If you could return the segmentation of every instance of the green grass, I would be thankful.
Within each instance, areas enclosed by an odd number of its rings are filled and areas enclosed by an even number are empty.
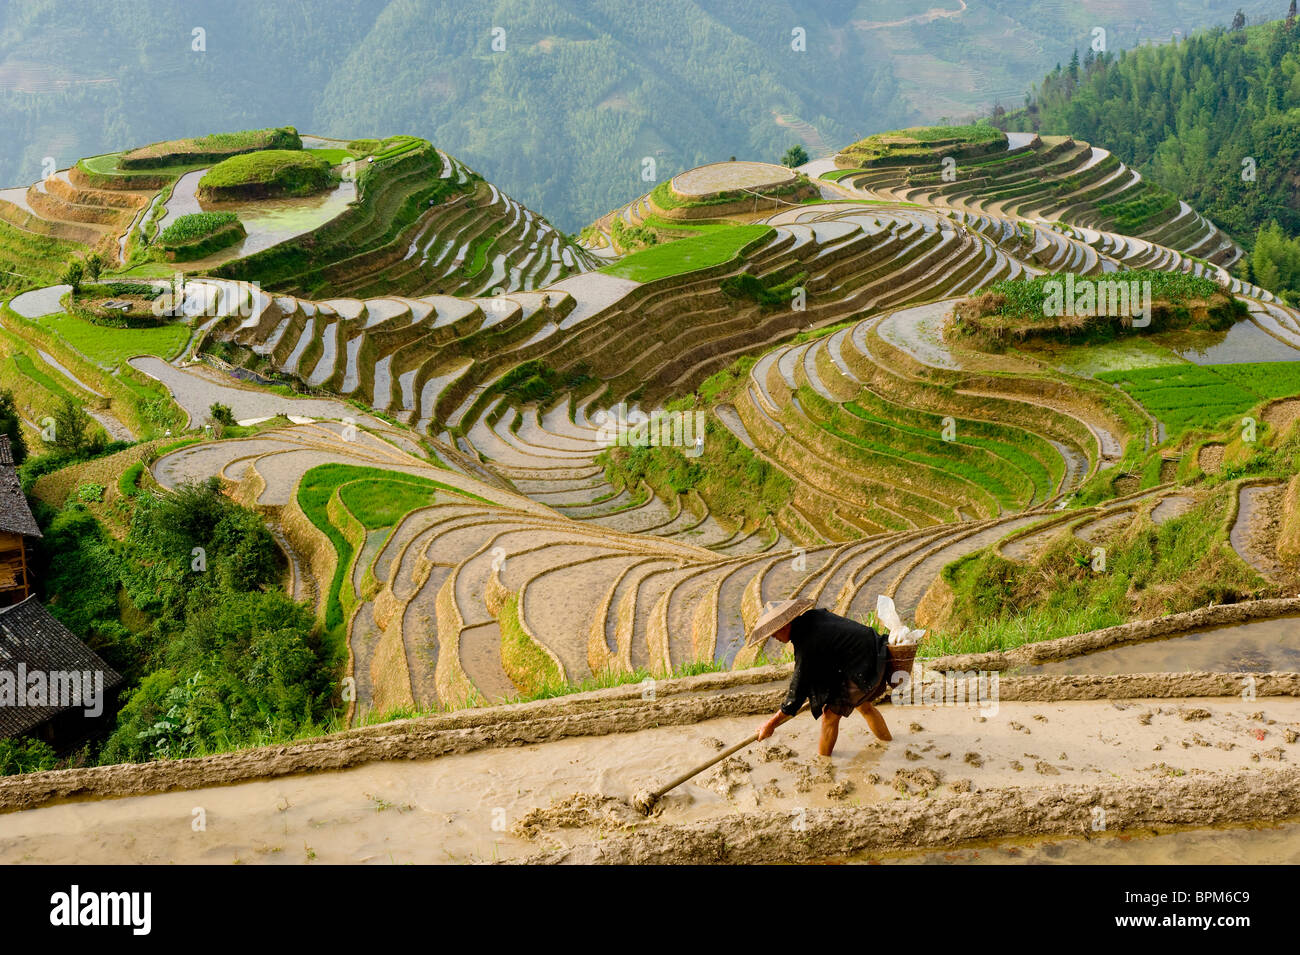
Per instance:
[[[400,474],[380,479],[351,481],[340,488],[340,498],[347,508],[362,524],[368,531],[395,526],[409,511],[434,504],[437,488],[419,483],[423,480],[412,476],[408,482]]]
[[[1264,400],[1300,394],[1300,362],[1266,362],[1259,363],[1216,365],[1183,364],[1103,373],[1098,378],[1121,387],[1165,425],[1172,438],[1192,428],[1212,429],[1231,417],[1243,414]]]
[[[51,331],[76,351],[95,364],[114,367],[124,364],[127,359],[140,355],[151,355],[169,360],[179,353],[190,336],[190,328],[177,324],[163,324],[149,328],[116,328],[97,325],[68,314],[56,314],[37,319],[34,323]]]
[[[600,269],[604,273],[641,282],[646,282],[723,264],[739,256],[744,248],[769,236],[773,231],[771,227],[762,225],[746,225],[720,230],[662,245],[657,245],[635,253],[618,262]]]
[[[81,159],[81,165],[90,171],[98,174],[111,176],[121,174],[118,164],[123,152],[105,154],[98,156]]]
[[[961,126],[914,127],[872,135],[850,145],[841,153],[857,162],[868,163],[884,157],[906,157],[918,159],[937,157],[947,149],[960,156],[963,149],[1006,140],[1005,133],[990,125],[974,124]]]
[[[83,170],[96,176],[145,180],[158,179],[175,179],[187,172],[204,167],[208,163],[200,162],[191,162],[172,165],[138,169],[121,169],[119,163],[124,153],[119,152],[81,159],[78,164]]]
[[[359,482],[372,486],[357,490],[355,499],[361,511],[348,509],[369,531],[391,526],[406,512],[389,505],[383,498],[387,496],[396,499],[400,496],[417,507],[432,502],[435,492],[442,491],[489,503],[486,499],[430,479],[377,468],[340,464],[326,464],[311,469],[303,477],[297,489],[297,502],[307,518],[331,540],[338,558],[325,603],[325,627],[331,631],[345,622],[341,593],[353,555],[353,545],[328,516],[328,503],[335,490],[344,485]]]
[[[213,197],[240,196],[300,196],[312,194],[326,188],[331,180],[330,164],[322,159],[299,150],[279,149],[240,154],[226,159],[214,166],[200,179],[199,196],[209,195]]]
[[[151,279],[164,278],[171,278],[177,270],[177,265],[159,261],[148,261],[114,274],[122,278],[147,278]]]
[[[1025,503],[1006,496],[1009,490],[986,468],[996,465],[1002,476],[1014,482],[1029,481],[1036,499],[1044,500],[1052,496],[1059,475],[1050,472],[1042,460],[1052,460],[1050,447],[1037,436],[973,419],[957,419],[959,438],[952,442],[941,441],[942,417],[922,412],[911,413],[905,421],[888,413],[892,410],[877,400],[870,411],[854,401],[841,406],[854,417],[874,426],[873,433],[884,439],[894,438],[884,443],[865,442],[841,428],[834,429],[840,436],[873,450],[917,460],[914,452],[933,451],[928,462],[940,469],[964,477],[998,497],[1004,505],[1015,506]],[[992,460],[971,454],[969,463],[961,461],[967,446],[989,452]],[[1027,449],[1032,446],[1045,457],[1034,457]],[[928,422],[932,427],[918,426],[918,422]]]
[[[306,153],[324,160],[332,166],[336,166],[344,163],[354,158],[352,153],[345,149],[339,148],[322,148],[318,149],[308,149],[303,151]]]
[[[52,370],[48,374],[44,369],[45,365],[38,367],[26,353],[16,351],[12,356],[13,363],[19,372],[40,386],[45,390],[60,398],[67,397],[79,400],[78,396],[69,390],[72,382],[64,382],[58,374]]]
[[[734,228],[736,223],[727,221],[699,220],[672,220],[652,214],[643,219],[643,225],[658,231],[683,232],[696,235]]]
[[[955,594],[950,627],[929,637],[922,648],[925,655],[1006,650],[1019,645],[1080,633],[1129,621],[1191,610],[1214,602],[1231,603],[1256,595],[1260,578],[1223,544],[1225,516],[1234,490],[1223,486],[1187,513],[1158,526],[1145,522],[1134,526],[1108,548],[1107,570],[1095,573],[1089,566],[1091,545],[1063,532],[1030,565],[1008,561],[990,547],[947,565],[941,574]]]
[[[498,615],[501,635],[501,660],[506,673],[516,686],[525,687],[528,694],[536,694],[548,685],[561,683],[560,672],[551,658],[525,630],[521,619],[518,594],[511,593],[504,602]]]
[[[145,464],[141,461],[136,461],[121,474],[118,480],[118,491],[124,497],[133,497],[138,491],[139,481],[143,474]]]
[[[80,244],[27,232],[0,220],[0,289],[54,284],[69,259],[76,253],[84,253],[85,249]]]
[[[282,150],[301,151],[301,139],[292,127],[283,127],[210,134],[204,136],[160,142],[136,149],[121,155],[117,160],[120,167],[127,170],[153,170],[187,161],[210,161],[218,157],[260,150]]]
[[[849,168],[832,170],[822,174],[819,178],[832,182],[836,182],[845,177],[859,174],[865,172],[865,169],[854,167],[856,168]]]

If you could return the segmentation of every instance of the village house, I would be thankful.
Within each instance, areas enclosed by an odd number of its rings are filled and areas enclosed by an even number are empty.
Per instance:
[[[29,568],[30,545],[42,536],[22,491],[8,436],[0,434],[0,608],[25,600],[33,591]]]
[[[37,736],[60,750],[80,740],[114,712],[113,701],[123,678],[48,612],[35,596],[29,548],[42,535],[22,490],[7,436],[0,435],[0,739],[24,735]]]

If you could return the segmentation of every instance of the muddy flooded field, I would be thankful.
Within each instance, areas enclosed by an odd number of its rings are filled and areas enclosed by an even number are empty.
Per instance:
[[[967,821],[978,831],[980,814],[1005,804],[998,794],[1133,784],[1162,787],[1227,773],[1254,777],[1288,768],[1299,752],[1300,698],[1271,698],[1247,702],[1239,699],[1027,702],[976,707],[888,706],[883,709],[895,738],[889,744],[874,740],[862,720],[845,720],[833,760],[816,756],[818,725],[806,715],[784,726],[773,739],[748,748],[664,797],[655,815],[644,821],[628,804],[633,795],[700,762],[753,731],[759,718],[749,714],[602,736],[579,736],[513,748],[490,748],[432,759],[377,762],[350,769],[125,798],[69,801],[0,816],[0,862],[361,863],[382,864],[521,860],[545,852],[581,852],[606,839],[703,827],[735,825],[744,818],[889,809],[924,810],[930,799],[971,800]],[[814,859],[795,839],[787,852],[791,862]],[[1087,810],[1079,810],[1076,831],[1086,831]]]
[[[1247,672],[1300,671],[1300,617],[1284,617],[1221,627],[1184,635],[1126,645],[1072,658],[1027,666],[1014,672],[1038,675],[1147,673],[1172,673],[1201,670],[1228,673]]]
[[[1186,341],[1172,349],[1182,358],[1199,365],[1286,361],[1300,360],[1300,351],[1277,339],[1250,320],[1241,320],[1222,333],[1182,333]]]
[[[199,271],[217,266],[225,262],[250,255],[318,228],[338,216],[356,197],[356,183],[345,179],[327,192],[318,195],[299,198],[270,199],[241,202],[201,202],[196,195],[199,182],[208,169],[187,173],[177,183],[159,226],[160,232],[181,216],[201,212],[232,212],[238,215],[247,235],[239,243],[205,258],[185,263],[187,271]]]
[[[1167,832],[1098,832],[1085,837],[1029,840],[1006,840],[984,846],[914,853],[868,854],[843,861],[853,864],[916,865],[1162,865],[1295,864],[1300,862],[1300,820],[1279,825],[1183,830]]]

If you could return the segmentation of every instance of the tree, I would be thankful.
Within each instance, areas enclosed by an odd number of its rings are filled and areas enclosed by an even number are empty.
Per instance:
[[[104,266],[104,261],[101,255],[97,252],[93,252],[85,259],[85,273],[92,283],[99,280],[101,274]]]
[[[93,420],[80,403],[70,397],[64,397],[53,413],[54,427],[54,437],[52,443],[57,451],[75,457],[81,456],[93,448],[94,443],[89,433]]]
[[[1246,17],[1243,11],[1239,8],[1231,21],[1230,30],[1235,32],[1243,29],[1246,24]]]
[[[85,266],[80,259],[74,259],[68,263],[63,272],[61,278],[62,284],[70,285],[74,294],[80,291],[81,286],[85,273]]]
[[[12,454],[15,465],[21,465],[27,456],[27,448],[21,426],[21,420],[12,391],[6,390],[0,390],[0,433],[8,436]]]
[[[217,423],[224,426],[234,426],[236,423],[232,410],[229,406],[216,402],[210,406],[209,413],[212,419]]]
[[[1257,284],[1278,293],[1300,292],[1300,238],[1288,238],[1275,220],[1259,229],[1249,263]]]
[[[792,168],[808,163],[810,158],[805,148],[800,144],[796,144],[787,149],[781,160],[782,164],[788,167]]]

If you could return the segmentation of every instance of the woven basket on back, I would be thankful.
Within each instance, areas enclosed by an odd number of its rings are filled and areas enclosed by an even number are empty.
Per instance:
[[[894,674],[900,671],[911,673],[919,644],[909,644],[898,646],[890,645],[888,650],[889,658],[889,669],[886,677],[887,683]]]

